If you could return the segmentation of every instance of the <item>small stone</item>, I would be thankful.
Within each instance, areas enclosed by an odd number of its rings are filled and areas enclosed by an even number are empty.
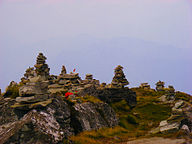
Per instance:
[[[181,129],[190,133],[189,127],[187,125],[183,125],[181,128]]]

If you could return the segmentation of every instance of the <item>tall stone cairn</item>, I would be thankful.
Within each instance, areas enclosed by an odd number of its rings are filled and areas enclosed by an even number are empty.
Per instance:
[[[47,63],[46,65],[46,60],[47,58],[42,54],[44,53],[39,53],[39,56],[38,54],[35,67],[36,69],[35,70],[37,75],[43,76],[47,78],[49,75],[50,67],[49,69]]]
[[[123,67],[120,65],[118,65],[115,69],[114,73],[115,75],[113,78],[112,83],[111,84],[113,88],[125,88],[123,87],[129,84],[129,83],[125,77],[123,70]]]

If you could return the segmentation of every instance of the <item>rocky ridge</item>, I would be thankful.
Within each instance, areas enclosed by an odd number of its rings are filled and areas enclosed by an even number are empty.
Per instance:
[[[7,88],[6,92],[0,95],[0,143],[11,144],[38,144],[51,143],[55,144],[66,143],[89,143],[93,144],[102,142],[96,138],[100,138],[104,139],[104,144],[106,137],[118,142],[125,140],[121,135],[125,135],[126,139],[130,133],[135,133],[136,137],[144,136],[165,135],[170,134],[177,135],[178,131],[185,133],[178,136],[183,138],[182,142],[190,143],[192,138],[192,99],[190,95],[175,91],[173,86],[164,87],[165,83],[161,81],[156,83],[156,90],[150,88],[149,83],[142,83],[139,88],[131,88],[126,87],[129,83],[125,77],[122,66],[117,66],[114,71],[114,76],[110,84],[104,83],[100,84],[99,80],[94,79],[92,74],[87,74],[84,80],[75,71],[68,73],[64,65],[59,76],[49,74],[50,69],[46,63],[46,58],[41,52],[37,57],[36,63],[33,68],[29,66],[19,84],[12,81]],[[95,130],[93,134],[85,134],[85,140],[83,140],[81,132],[91,133]],[[78,134],[82,137],[78,140]]]
[[[95,130],[104,127],[113,127],[117,125],[119,121],[117,116],[113,109],[108,105],[113,101],[106,100],[101,98],[101,95],[95,95],[92,93],[86,92],[86,89],[92,88],[95,93],[99,93],[106,90],[107,94],[104,91],[105,98],[109,96],[112,98],[111,94],[106,95],[109,93],[123,92],[125,94],[117,96],[118,101],[126,99],[128,105],[133,101],[132,105],[136,105],[136,94],[127,88],[121,87],[110,89],[106,87],[101,87],[99,81],[94,79],[92,74],[87,74],[85,80],[82,80],[77,73],[72,72],[68,74],[64,65],[62,68],[61,74],[57,76],[49,74],[49,68],[46,62],[46,57],[41,53],[39,53],[34,67],[29,67],[25,73],[19,84],[12,82],[1,99],[0,108],[1,115],[0,116],[0,143],[19,143],[23,144],[40,143],[60,143],[69,138],[69,136],[77,134],[83,131]],[[18,91],[16,95],[12,96],[13,92],[12,86],[16,86],[17,89],[13,91]],[[132,95],[133,99],[129,99],[129,95]],[[8,96],[12,98],[4,98]],[[115,98],[115,94],[112,94]],[[124,80],[125,82],[125,75]]]

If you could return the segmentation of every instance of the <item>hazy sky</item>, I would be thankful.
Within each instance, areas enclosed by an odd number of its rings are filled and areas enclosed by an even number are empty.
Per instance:
[[[137,86],[142,82],[149,82],[154,87],[155,82],[159,80],[164,80],[167,85],[174,85],[176,89],[192,94],[192,37],[192,0],[0,0],[0,88],[4,89],[12,80],[19,82],[25,71],[29,66],[33,66],[38,52],[43,52],[48,58],[48,63],[53,74],[59,74],[62,64],[66,65],[69,72],[75,67],[80,74],[84,78],[85,73],[93,73],[96,79],[109,83],[113,76],[113,69],[117,64],[121,64],[124,68],[126,76],[130,83],[130,87]]]

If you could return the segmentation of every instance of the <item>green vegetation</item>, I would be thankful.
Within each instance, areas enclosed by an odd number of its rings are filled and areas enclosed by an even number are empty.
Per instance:
[[[192,100],[192,97],[189,95],[185,93],[181,92],[176,92],[176,100],[180,100],[179,99],[181,100],[188,101]]]
[[[9,86],[6,88],[6,92],[2,95],[5,97],[13,98],[13,99],[19,96],[19,91],[20,85],[11,85],[13,86]]]
[[[156,92],[155,90],[146,90],[138,88],[133,88],[132,90],[136,92],[137,96],[137,103],[136,107],[132,108],[130,108],[127,104],[125,100],[118,102],[110,104],[117,114],[119,118],[119,126],[112,128],[103,128],[98,130],[86,132],[83,132],[76,136],[72,136],[70,139],[76,144],[81,144],[88,143],[97,144],[125,142],[126,141],[140,137],[144,137],[149,136],[149,132],[152,128],[156,128],[159,125],[160,121],[164,120],[170,117],[171,113],[171,106],[167,105],[161,103],[158,98],[164,94],[166,93],[164,91],[160,92]],[[92,98],[93,97],[88,97],[87,100]]]
[[[103,102],[99,99],[93,96],[88,95],[84,96],[83,97],[81,96],[76,96],[75,99],[78,100],[79,99],[82,103],[87,102],[97,103],[101,103]],[[69,99],[70,99],[70,98],[69,97]]]

